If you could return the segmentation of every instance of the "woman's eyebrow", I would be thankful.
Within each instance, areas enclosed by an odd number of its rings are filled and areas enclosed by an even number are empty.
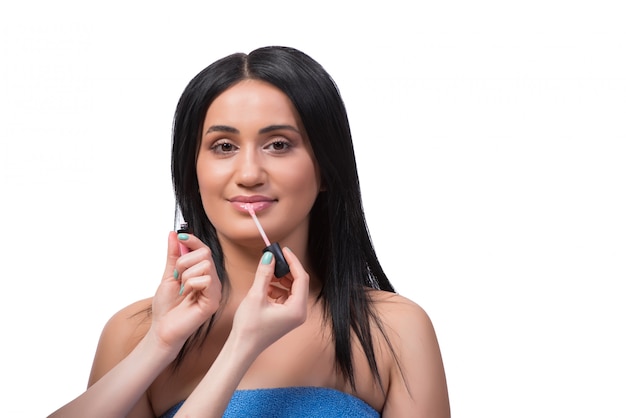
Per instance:
[[[213,132],[222,132],[233,133],[238,134],[239,132],[237,129],[229,126],[223,125],[214,125],[210,127],[209,127],[205,134],[207,134]]]
[[[258,131],[261,135],[269,132],[280,130],[289,130],[300,134],[299,130],[295,127],[291,125],[285,124],[280,125],[270,125],[261,129]],[[205,133],[206,134],[213,132],[224,132],[228,133],[239,134],[239,130],[233,127],[225,125],[214,125],[209,127]]]
[[[294,126],[285,124],[286,125],[271,125],[266,127],[259,130],[259,133],[262,134],[278,130],[284,130],[284,129],[293,131],[299,134],[300,134],[299,130],[295,127]]]

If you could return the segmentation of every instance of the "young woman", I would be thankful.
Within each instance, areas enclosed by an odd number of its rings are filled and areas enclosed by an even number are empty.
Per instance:
[[[246,54],[233,54],[212,64],[191,80],[181,97],[175,114],[172,151],[172,176],[176,197],[191,233],[169,234],[165,273],[154,297],[134,303],[115,314],[105,326],[97,349],[87,391],[51,416],[130,417],[268,417],[320,416],[448,417],[450,413],[445,374],[435,332],[427,314],[415,303],[395,293],[377,259],[364,218],[352,140],[345,108],[333,80],[314,59],[290,47],[265,47]],[[271,241],[279,242],[291,272],[278,278],[273,272],[279,253],[269,252],[249,211],[250,206]]]

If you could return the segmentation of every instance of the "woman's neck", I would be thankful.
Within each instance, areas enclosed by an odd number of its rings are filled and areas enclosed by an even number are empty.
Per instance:
[[[220,236],[220,243],[224,257],[224,264],[228,277],[230,294],[235,300],[239,300],[246,295],[254,280],[256,271],[262,256],[263,249],[265,246],[262,241],[258,246],[242,245],[221,237]],[[320,283],[313,273],[308,255],[306,239],[288,239],[284,242],[280,242],[281,248],[288,247],[298,258],[310,277],[310,288],[317,295]]]

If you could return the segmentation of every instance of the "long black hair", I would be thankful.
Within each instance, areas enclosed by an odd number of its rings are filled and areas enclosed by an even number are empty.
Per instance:
[[[320,299],[323,303],[326,320],[332,325],[336,366],[355,388],[351,338],[351,332],[355,333],[366,355],[372,372],[381,385],[380,377],[375,358],[370,323],[374,323],[382,331],[382,326],[374,311],[367,288],[394,291],[376,256],[365,220],[351,134],[346,109],[335,82],[320,64],[302,52],[288,47],[272,46],[257,49],[248,54],[237,53],[218,60],[203,70],[190,81],[179,100],[174,117],[171,165],[174,193],[183,215],[193,233],[211,248],[220,280],[227,285],[228,280],[223,261],[223,254],[215,228],[203,210],[196,173],[196,161],[204,119],[209,106],[217,96],[238,82],[247,79],[261,80],[278,88],[291,100],[300,117],[319,167],[323,189],[319,194],[310,213],[308,252],[314,272],[322,281]],[[190,347],[204,341],[211,327],[212,319],[189,338],[177,359],[179,364]]]

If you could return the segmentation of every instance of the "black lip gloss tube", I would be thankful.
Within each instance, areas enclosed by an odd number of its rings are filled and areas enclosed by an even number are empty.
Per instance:
[[[290,272],[289,266],[284,257],[284,255],[278,242],[275,242],[270,245],[264,248],[263,252],[269,251],[274,255],[275,259],[275,266],[274,273],[275,277],[280,278],[284,276]]]

